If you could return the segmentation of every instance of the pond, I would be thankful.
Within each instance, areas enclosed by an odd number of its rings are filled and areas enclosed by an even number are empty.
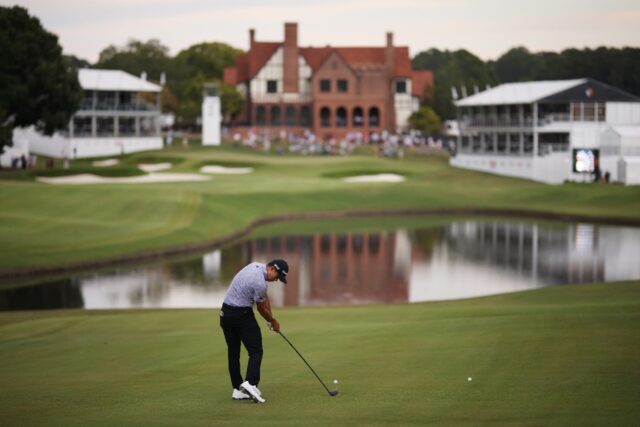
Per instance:
[[[278,282],[269,285],[269,295],[273,306],[320,306],[366,304],[408,303],[459,299],[512,292],[558,285],[640,279],[640,228],[576,223],[535,222],[498,219],[494,220],[463,219],[422,228],[397,228],[385,231],[296,234],[251,239],[217,250],[180,259],[166,260],[107,271],[77,274],[67,278],[32,285],[0,290],[0,310],[20,310],[78,308],[89,309],[162,308],[212,308],[221,306],[228,284],[239,269],[251,261],[266,262],[274,258],[285,258],[290,264],[289,284],[284,286]]]

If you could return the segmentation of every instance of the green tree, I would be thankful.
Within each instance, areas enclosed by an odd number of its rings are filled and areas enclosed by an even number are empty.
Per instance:
[[[599,47],[595,49],[586,48],[582,49],[569,48],[559,53],[553,52],[543,52],[532,53],[522,47],[510,49],[492,64],[499,82],[568,79],[583,78],[592,78],[611,85],[636,95],[640,95],[640,48],[615,48]]]
[[[122,70],[139,77],[143,72],[147,74],[149,80],[159,84],[163,73],[167,76],[171,67],[172,59],[169,55],[169,49],[156,39],[152,39],[145,42],[131,39],[125,47],[118,47],[111,45],[101,51],[98,62],[95,65],[96,68]],[[161,107],[164,112],[177,112],[179,103],[172,89],[165,85],[162,90],[161,97]]]
[[[70,118],[80,104],[82,93],[79,83],[76,70],[69,61],[64,59],[57,37],[43,28],[37,18],[30,16],[27,10],[19,6],[9,7],[0,7],[0,50],[2,57],[0,64],[0,146],[9,143],[11,139],[12,129],[16,127],[35,125],[36,129],[48,135],[66,126]]]
[[[472,94],[475,88],[484,89],[488,84],[492,85],[496,82],[492,68],[479,58],[464,49],[455,51],[441,51],[437,49],[431,49],[420,53],[413,58],[413,69],[428,69],[434,72],[434,86],[432,95],[427,99],[427,103],[442,119],[451,119],[456,117],[456,110],[452,100],[451,88],[455,87],[459,92],[464,86],[468,94]]]
[[[153,39],[145,42],[133,39],[131,39],[126,46],[122,47],[111,45],[101,51],[98,62],[95,64],[95,68],[121,70],[138,76],[145,72],[150,80],[159,82],[162,73],[166,73],[171,59],[169,55],[169,51],[167,47],[161,44],[159,40]]]
[[[84,68],[89,68],[91,67],[91,63],[84,59],[76,57],[77,56],[71,55],[63,55],[64,59],[70,63],[73,67],[77,69]]]
[[[227,120],[235,115],[240,112],[242,108],[244,103],[244,99],[242,95],[238,92],[235,86],[227,84],[222,84],[220,88],[221,110],[223,117]]]
[[[224,68],[235,64],[235,58],[241,51],[223,43],[210,42],[193,45],[179,52],[171,62],[170,71],[167,83],[178,99],[177,123],[182,124],[193,124],[200,115],[203,86],[204,82],[216,82],[221,83]],[[221,107],[223,114],[234,114],[238,111],[236,94],[231,89],[220,85]]]
[[[201,110],[203,95],[203,89],[205,81],[206,81],[202,75],[199,74],[189,79],[179,96],[179,107],[177,113],[177,122],[182,125],[193,125],[201,115]]]
[[[409,118],[409,124],[412,130],[419,130],[423,133],[428,134],[440,134],[442,127],[442,123],[440,118],[433,109],[427,106],[422,106],[419,110],[413,113]]]
[[[500,82],[514,82],[535,80],[540,68],[541,57],[531,53],[524,47],[517,47],[511,49],[500,57],[494,64],[495,74]]]

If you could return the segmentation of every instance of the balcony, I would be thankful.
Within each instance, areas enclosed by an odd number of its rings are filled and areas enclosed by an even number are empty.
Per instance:
[[[84,113],[91,112],[130,112],[134,111],[145,112],[159,112],[159,94],[143,92],[127,92],[105,91],[85,91],[79,110]]]
[[[540,116],[538,122],[538,126],[542,126],[549,125],[553,123],[571,122],[571,115],[568,113],[550,113]]]
[[[94,106],[93,102],[89,102],[86,100],[81,104],[80,111],[120,111],[124,112],[139,111],[159,111],[159,106],[144,102],[131,102],[117,105],[112,101],[97,102]]]
[[[533,127],[533,116],[524,116],[522,122],[519,117],[509,116],[496,116],[498,115],[485,116],[477,115],[479,116],[463,117],[460,123],[461,129],[476,128],[529,128]]]

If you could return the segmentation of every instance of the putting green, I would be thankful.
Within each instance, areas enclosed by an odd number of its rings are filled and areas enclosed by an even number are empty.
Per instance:
[[[560,287],[463,301],[425,304],[276,310],[284,332],[332,389],[332,379],[339,379],[340,396],[330,398],[286,342],[263,326],[265,352],[260,388],[268,402],[264,405],[232,401],[226,369],[226,347],[213,310],[121,311],[90,312],[70,311],[0,313],[0,417],[5,425],[91,426],[210,425],[328,426],[474,425],[639,425],[640,365],[640,282]]]

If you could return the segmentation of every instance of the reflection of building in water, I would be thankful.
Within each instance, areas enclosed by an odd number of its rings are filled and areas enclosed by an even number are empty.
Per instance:
[[[598,250],[598,230],[592,225],[543,226],[535,224],[495,221],[493,222],[467,222],[451,224],[446,230],[447,243],[459,254],[466,258],[482,264],[496,265],[507,271],[516,273],[520,276],[531,277],[535,282],[548,283],[585,283],[605,280],[605,258]]]
[[[557,284],[638,280],[640,276],[640,228],[579,224],[535,224],[502,221],[462,222],[439,227],[384,233],[362,234],[352,233],[306,236],[288,236],[244,242],[205,254],[109,271],[84,274],[61,280],[0,291],[0,310],[74,308],[97,309],[160,307],[220,307],[234,275],[250,261],[266,262],[273,258],[285,258],[290,263],[291,271],[288,285],[272,284],[269,294],[274,306],[289,306],[432,301],[474,297],[533,289]]]
[[[284,294],[281,300],[274,298],[274,305],[296,306],[301,305],[319,305],[408,302],[408,276],[410,267],[405,256],[396,256],[396,252],[400,247],[403,254],[407,252],[410,261],[411,249],[407,238],[402,239],[398,233],[374,233],[372,234],[331,234],[308,236],[290,236],[259,239],[245,243],[252,249],[247,252],[250,260],[268,261],[273,258],[284,258],[289,262],[290,273]]]
[[[130,270],[118,271],[79,279],[85,309],[142,308],[206,308],[221,307],[226,288],[213,281],[205,287],[202,277],[203,273],[199,258],[174,264],[166,268],[162,265]],[[200,268],[194,270],[189,268],[195,264]]]
[[[203,274],[206,279],[216,279],[220,278],[221,272],[221,256],[222,252],[220,250],[217,250],[204,254],[202,258],[203,268]]]

